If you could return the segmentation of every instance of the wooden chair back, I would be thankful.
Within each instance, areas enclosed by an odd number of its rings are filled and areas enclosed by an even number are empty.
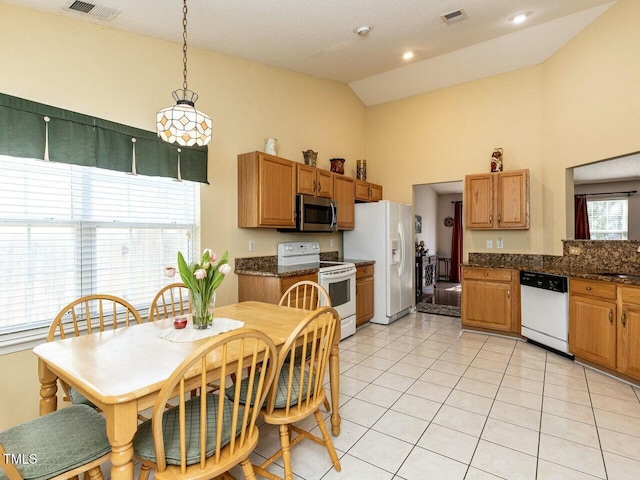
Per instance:
[[[315,310],[323,306],[332,306],[329,295],[325,288],[316,282],[304,280],[296,283],[286,290],[279,301],[279,305],[309,310]]]
[[[156,474],[167,470],[163,426],[163,417],[166,413],[165,405],[172,398],[178,397],[180,432],[180,447],[181,465],[171,465],[172,475],[185,475],[190,467],[200,478],[212,478],[226,471],[248,457],[258,439],[256,422],[262,405],[275,377],[277,350],[271,339],[263,333],[253,329],[243,328],[216,337],[204,344],[185,359],[164,384],[154,405],[152,417],[153,438],[157,460]],[[188,467],[185,460],[187,440],[185,436],[185,403],[190,397],[189,393],[198,387],[202,393],[207,391],[207,383],[216,378],[220,386],[219,393],[209,393],[200,397],[200,462]],[[207,402],[214,395],[220,395],[218,399],[224,399],[226,388],[233,388],[235,400],[231,400],[231,432],[238,432],[227,446],[221,447],[219,439],[223,437],[223,401],[218,402],[216,436],[217,440],[214,454],[207,458],[206,451],[207,414]],[[238,378],[246,377],[248,381],[247,398],[255,398],[254,406],[240,404],[241,382],[232,382],[229,377],[233,374]],[[219,366],[214,372],[209,368],[212,362]]]
[[[304,412],[313,412],[324,399],[325,395],[323,385],[324,377],[333,345],[337,327],[340,317],[336,310],[330,307],[322,307],[309,314],[296,328],[291,334],[279,353],[276,374],[276,378],[281,380],[286,379],[286,400],[285,406],[280,408],[284,416],[293,415],[299,415]],[[282,389],[285,385],[274,384],[269,396],[266,408],[267,413],[273,413],[276,408],[276,401],[278,386]],[[295,395],[294,390],[298,387],[299,393]]]
[[[183,283],[173,283],[162,288],[156,295],[152,302],[149,310],[148,321],[152,321],[185,315],[191,313],[191,305],[189,297],[189,291]]]
[[[103,331],[108,328],[116,329],[119,321],[128,326],[135,323],[140,324],[142,320],[140,315],[130,303],[123,299],[112,295],[102,294],[96,294],[80,298],[66,305],[57,315],[51,325],[47,337],[47,341],[53,341],[57,332],[63,340],[68,336],[79,336],[84,333],[91,334],[95,331]]]

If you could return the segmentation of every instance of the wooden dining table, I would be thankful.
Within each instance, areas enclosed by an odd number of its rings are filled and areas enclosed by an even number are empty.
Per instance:
[[[38,358],[41,388],[40,415],[57,410],[57,378],[62,380],[81,393],[103,411],[106,421],[108,439],[112,447],[111,460],[112,465],[111,476],[112,480],[133,480],[133,439],[138,426],[138,412],[152,407],[163,383],[183,360],[207,339],[190,342],[173,342],[156,336],[159,332],[173,326],[172,318],[47,343],[37,346],[34,351]],[[294,329],[311,311],[251,301],[216,308],[215,317],[230,318],[244,322],[245,327],[254,328],[267,334],[279,349],[283,345]],[[339,384],[339,343],[340,333],[338,329],[330,357],[331,426],[334,437],[340,434],[340,418],[338,408]]]

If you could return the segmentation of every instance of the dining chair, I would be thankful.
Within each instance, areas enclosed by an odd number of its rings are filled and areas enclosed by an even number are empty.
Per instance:
[[[103,480],[100,464],[110,457],[111,449],[106,432],[106,424],[103,416],[87,405],[75,405],[51,413],[0,432],[0,478],[4,474],[10,480],[41,480],[50,479],[59,480],[71,478],[85,472],[90,480]]]
[[[332,306],[329,294],[326,289],[316,282],[305,280],[296,283],[289,287],[283,294],[278,305],[309,310],[315,310],[322,306]]]
[[[62,339],[72,336],[77,337],[84,334],[90,334],[110,328],[115,330],[120,324],[128,325],[142,323],[141,316],[131,304],[123,299],[112,295],[102,294],[96,294],[79,298],[65,306],[56,316],[49,329],[47,337],[47,343],[56,340],[56,334]],[[85,404],[96,408],[88,399],[64,382],[60,381],[65,394],[64,401],[70,401],[74,404]]]
[[[266,470],[267,466],[274,462],[278,457],[283,457],[285,480],[292,480],[291,448],[304,438],[310,439],[326,447],[335,470],[339,472],[341,468],[336,452],[319,408],[326,397],[323,382],[339,319],[338,313],[331,307],[323,307],[309,314],[293,331],[279,352],[276,373],[276,380],[267,397],[267,403],[260,412],[266,424],[279,425],[281,445],[281,449],[259,466],[254,465],[255,471],[261,476],[275,480],[280,478]],[[313,414],[323,438],[318,437],[292,424],[306,418]],[[255,405],[255,397],[248,392],[251,386],[250,379],[244,378],[241,383],[242,404]],[[307,358],[307,349],[311,349],[309,360],[296,362],[296,346],[302,346],[301,358]],[[237,390],[227,389],[227,396],[232,399],[237,398]],[[297,432],[297,436],[291,440],[291,432]]]
[[[191,312],[191,305],[189,297],[189,291],[183,283],[173,283],[162,288],[156,295],[152,302],[149,310],[148,321],[153,321],[173,317],[185,315]]]
[[[207,479],[222,475],[237,464],[241,465],[245,477],[252,480],[256,478],[249,456],[257,444],[259,433],[256,423],[260,408],[241,404],[240,399],[241,382],[232,383],[229,377],[234,372],[239,379],[245,374],[249,389],[248,394],[259,400],[257,405],[262,405],[275,377],[277,354],[275,345],[266,334],[253,329],[244,328],[216,336],[202,345],[184,360],[163,384],[153,408],[152,418],[139,426],[134,439],[134,456],[142,462],[139,480],[147,480],[152,468],[156,479]],[[217,378],[221,389],[216,393],[209,392],[187,400],[188,393],[197,388],[202,392],[206,392],[206,387],[211,378]],[[177,395],[179,405],[169,410],[165,410],[166,402]],[[227,387],[236,392],[235,401],[222,394]]]
[[[330,297],[326,289],[316,282],[306,280],[295,283],[286,290],[279,301],[279,305],[310,310],[315,310],[323,306],[332,306]],[[326,411],[330,413],[330,405],[329,400],[325,397],[324,406]],[[300,356],[301,346],[298,346],[296,352],[298,361],[302,361],[302,357]],[[307,351],[310,352],[309,348]]]

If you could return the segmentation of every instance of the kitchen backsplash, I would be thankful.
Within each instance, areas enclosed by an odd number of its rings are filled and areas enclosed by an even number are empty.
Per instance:
[[[563,240],[563,256],[518,254],[469,253],[469,264],[478,266],[553,270],[579,273],[600,272],[612,272],[633,275],[640,275],[640,254],[637,250],[640,246],[640,241],[612,241],[578,240]],[[570,250],[579,248],[580,254],[571,254]]]

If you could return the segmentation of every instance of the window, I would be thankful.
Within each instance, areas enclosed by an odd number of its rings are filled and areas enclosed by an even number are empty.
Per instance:
[[[167,283],[163,267],[176,264],[177,252],[182,251],[187,258],[192,258],[199,214],[199,184],[190,182],[178,182],[165,178],[128,175],[120,172],[80,166],[0,156],[3,186],[0,192],[0,299],[0,341],[32,335],[34,331],[48,326],[59,311],[68,303],[79,297],[95,293],[108,293],[124,298],[144,315],[156,292]]]
[[[624,240],[628,239],[628,198],[609,198],[602,200],[587,200],[587,207],[589,220],[590,236],[590,240]]]

